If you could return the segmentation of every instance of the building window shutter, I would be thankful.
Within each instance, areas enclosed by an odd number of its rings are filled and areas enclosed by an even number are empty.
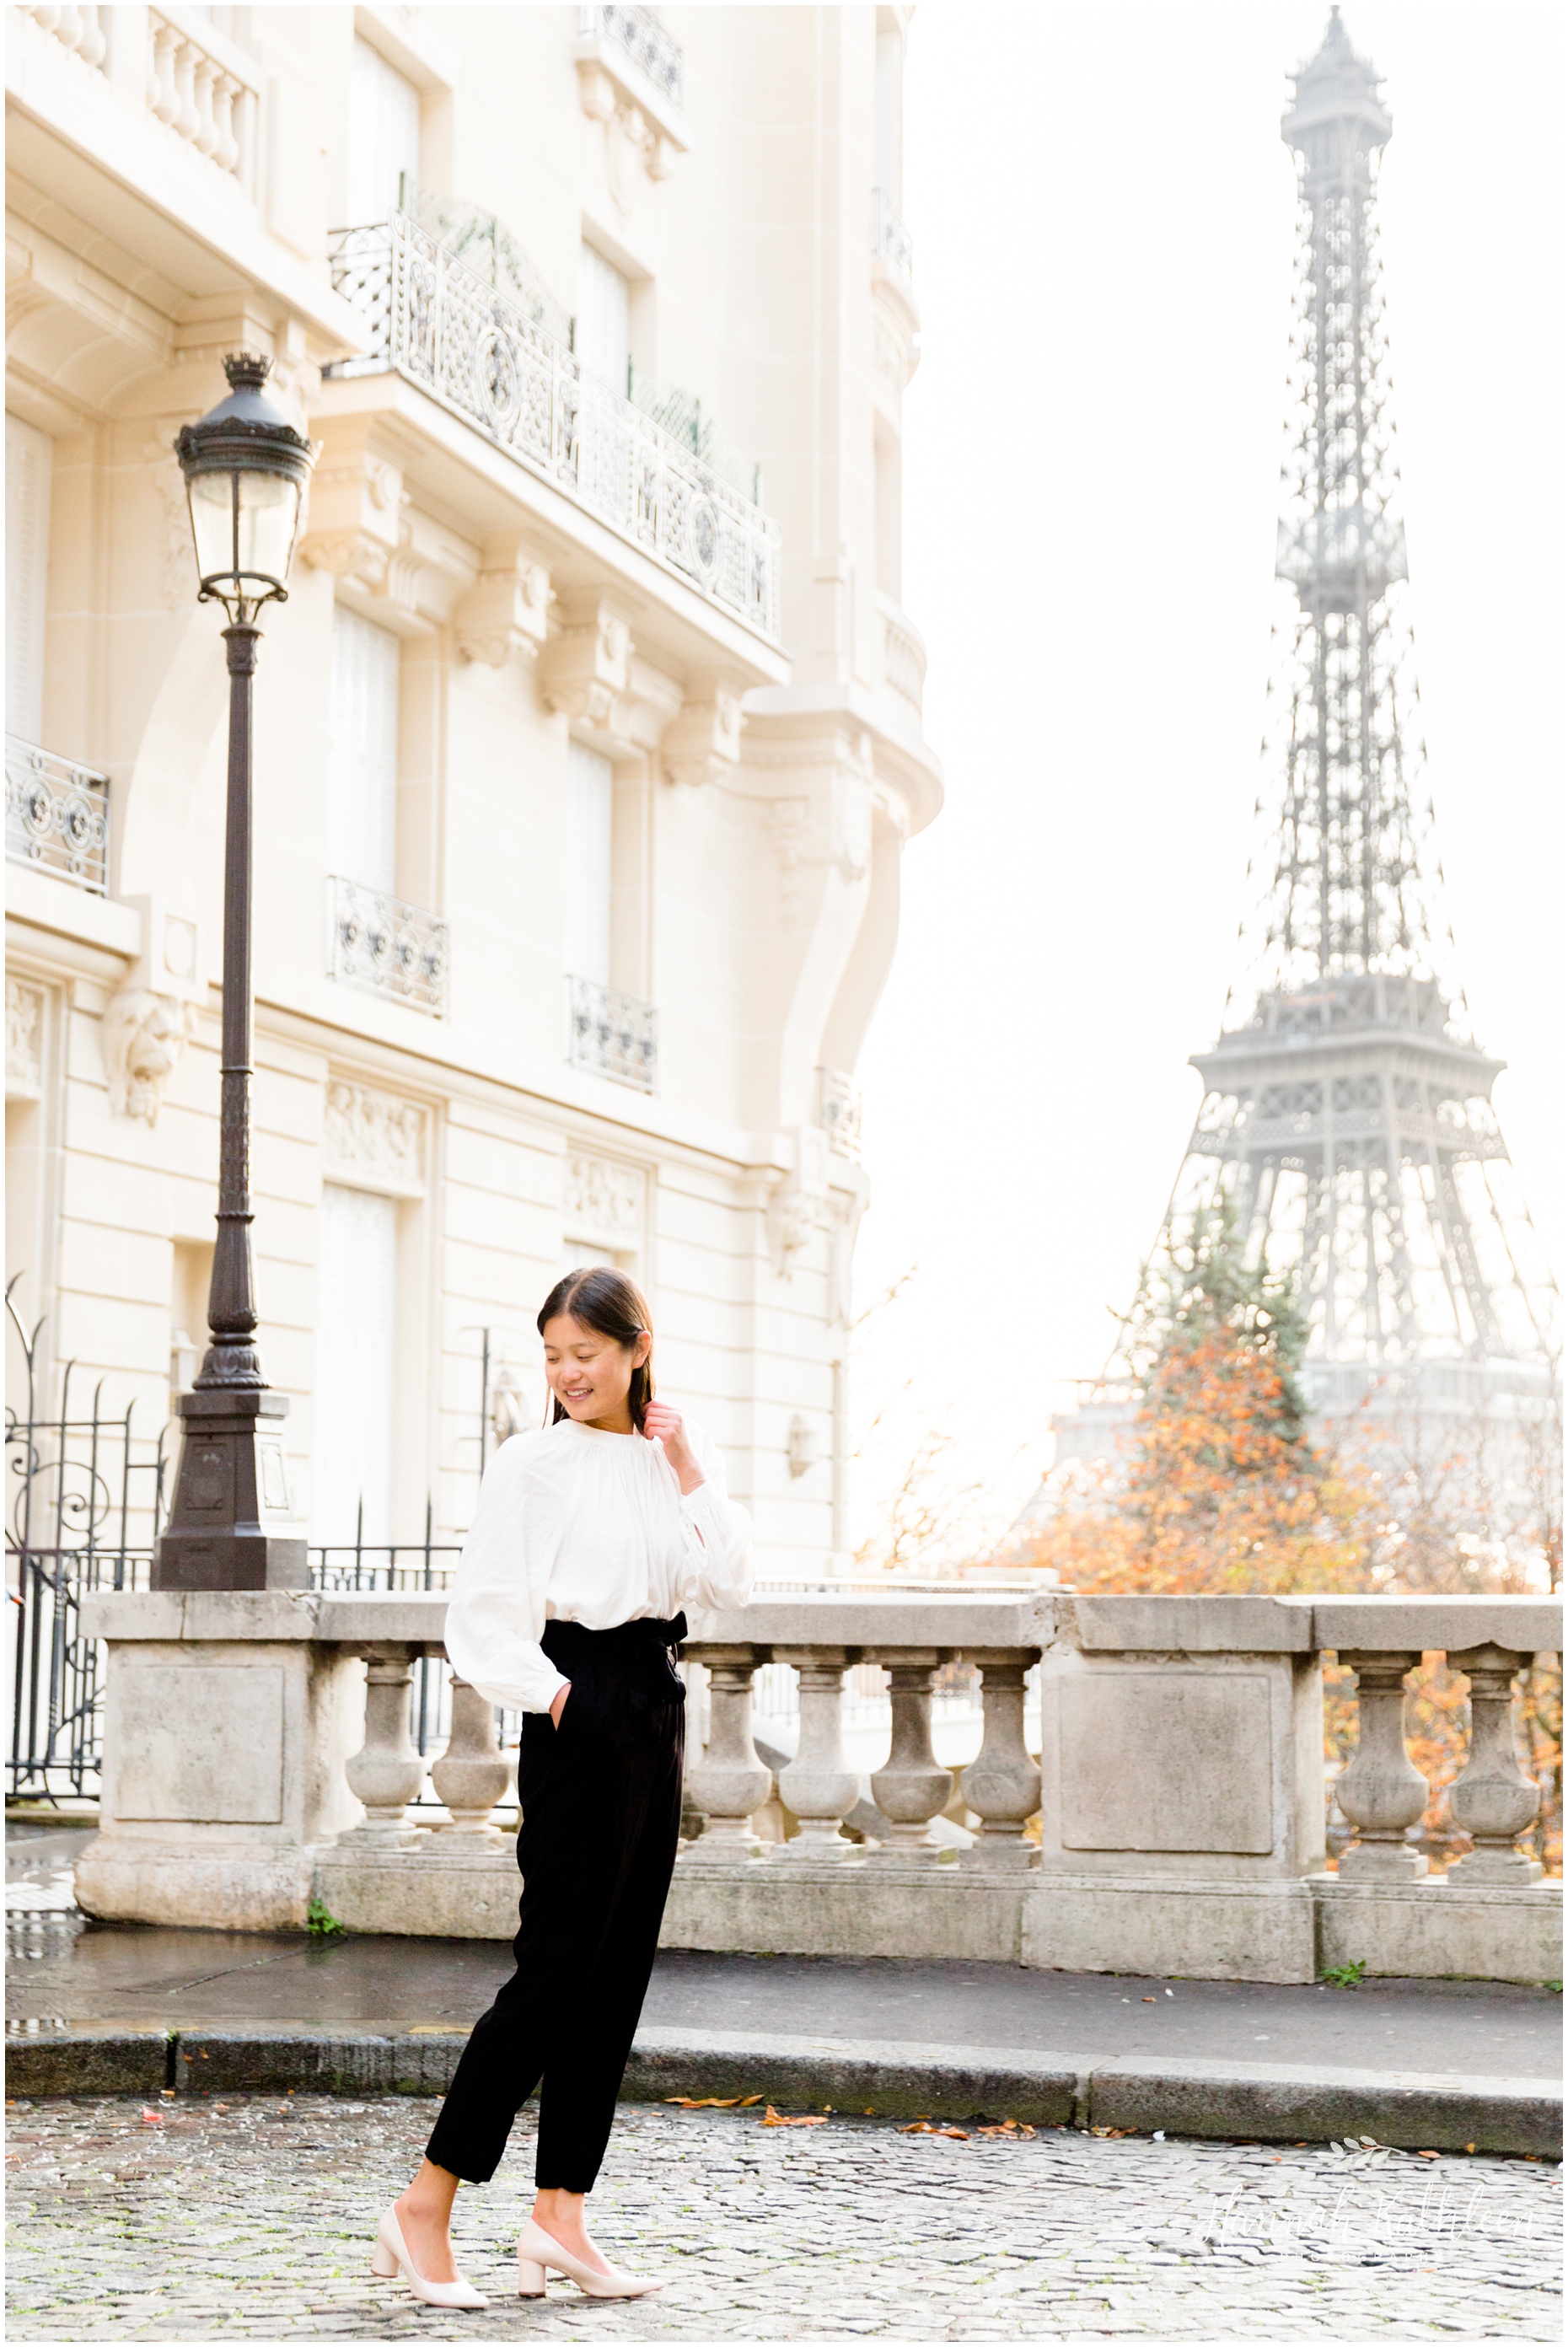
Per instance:
[[[385,220],[403,202],[405,178],[412,190],[419,176],[420,102],[417,89],[362,37],[354,37],[351,77],[345,226],[362,226]]]
[[[7,412],[5,453],[6,491],[5,591],[6,599],[6,730],[37,745],[41,740],[52,443],[46,435]]]
[[[389,895],[395,890],[395,874],[399,648],[396,637],[339,604],[333,616],[329,760],[329,862],[332,872]]]
[[[574,341],[575,353],[583,367],[623,397],[628,394],[629,333],[629,288],[627,279],[586,241],[580,246],[578,308]]]
[[[363,1500],[363,1538],[372,1545],[390,1542],[395,1388],[396,1201],[334,1184],[323,1186],[319,1229],[313,1538],[318,1544],[354,1542]]]
[[[611,850],[613,772],[610,761],[574,741],[569,746],[564,959],[569,974],[607,987],[610,979]]]

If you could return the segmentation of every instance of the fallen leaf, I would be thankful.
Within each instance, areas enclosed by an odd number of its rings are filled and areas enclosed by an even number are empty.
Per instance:
[[[1430,2149],[1418,2151],[1415,2156],[1425,2158],[1435,2158],[1441,2156],[1439,2151]]]
[[[899,2131],[912,2133],[922,2133],[966,2141],[970,2140],[968,2132],[954,2126],[936,2126],[924,2118],[904,2126]],[[995,2133],[1000,2130],[989,2130]]]
[[[760,2124],[772,2127],[815,2127],[827,2124],[826,2117],[812,2115],[792,2116],[782,2116],[769,2104]]]
[[[1157,2003],[1157,1998],[1153,1995],[1143,1997],[1142,2001],[1148,2003]]]
[[[673,2104],[685,2109],[721,2108],[735,2107],[741,2105],[743,2097],[708,2097],[699,2098],[674,2096],[664,2098],[667,2103]],[[754,2096],[743,2099],[753,2101],[761,2098]]]
[[[141,2115],[142,2122],[146,2124],[159,2125],[163,2123],[165,2115],[159,2110],[144,2106]]]

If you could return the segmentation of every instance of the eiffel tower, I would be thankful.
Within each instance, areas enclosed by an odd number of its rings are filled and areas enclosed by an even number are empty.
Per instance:
[[[1276,779],[1250,976],[1230,997],[1218,1040],[1192,1059],[1206,1087],[1162,1236],[1162,1250],[1189,1225],[1193,1211],[1228,1194],[1251,1255],[1297,1272],[1310,1331],[1303,1382],[1316,1416],[1412,1414],[1451,1440],[1459,1419],[1520,1420],[1553,1393],[1555,1291],[1542,1264],[1491,1098],[1503,1063],[1478,1045],[1449,969],[1450,940],[1438,927],[1430,805],[1419,804],[1419,702],[1403,600],[1408,575],[1404,528],[1397,514],[1375,200],[1378,162],[1393,129],[1374,67],[1354,52],[1336,6],[1319,52],[1297,72],[1281,134],[1297,158],[1301,215],[1291,361],[1292,402],[1276,577],[1294,596],[1282,689],[1276,685],[1263,750]],[[1056,1420],[1060,1457],[1104,1452],[1132,1408],[1123,1358],[1070,1418]]]

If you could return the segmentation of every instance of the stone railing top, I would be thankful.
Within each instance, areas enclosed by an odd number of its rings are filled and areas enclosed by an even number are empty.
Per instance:
[[[1460,1651],[1489,1642],[1522,1651],[1557,1651],[1562,1642],[1562,1600],[1520,1596],[1214,1596],[1071,1595],[1063,1592],[1062,1640],[1085,1651],[1307,1652],[1340,1649],[1368,1651]]]
[[[952,1590],[883,1596],[824,1593],[761,1595],[743,1610],[687,1609],[691,1648],[733,1645],[778,1649],[820,1645],[870,1651],[937,1648],[952,1655],[1065,1645],[1088,1652],[1259,1653],[1461,1651],[1490,1643],[1517,1652],[1562,1651],[1563,1611],[1560,1599],[1449,1596],[1086,1596],[1054,1589],[1021,1594],[957,1585]],[[447,1594],[302,1591],[253,1593],[97,1592],[81,1599],[81,1630],[88,1637],[141,1641],[399,1643],[439,1648],[444,1632]]]

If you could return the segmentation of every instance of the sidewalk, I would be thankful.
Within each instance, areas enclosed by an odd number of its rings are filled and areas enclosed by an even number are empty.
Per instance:
[[[1561,2145],[1561,1998],[1545,1990],[1489,1983],[1379,1982],[1354,1989],[1064,1974],[985,1963],[769,1957],[664,1951],[657,1963],[627,2085],[632,2096],[767,2092],[774,2100],[964,2117],[972,2114],[1291,2139],[1366,2133],[1410,2146],[1553,2153]],[[34,1911],[12,1916],[6,2027],[19,2093],[156,2092],[168,2082],[207,2091],[439,2091],[468,2028],[511,1968],[504,1943],[367,1937],[330,1939],[90,1925],[62,1907],[72,1836],[12,1829],[13,1889]]]

